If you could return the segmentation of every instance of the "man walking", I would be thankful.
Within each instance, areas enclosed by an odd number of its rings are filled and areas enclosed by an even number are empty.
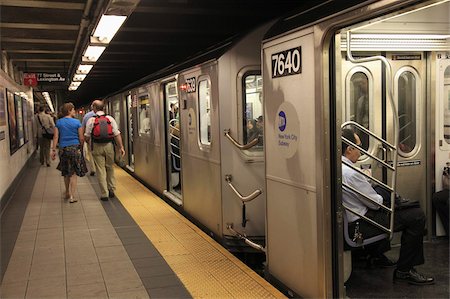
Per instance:
[[[93,176],[95,175],[95,165],[92,154],[91,147],[87,144],[85,142],[86,154],[85,160],[89,163],[88,164],[90,171],[90,175]],[[86,129],[86,127],[87,123],[90,118],[95,116],[95,112],[93,110],[93,106],[94,100],[89,108],[91,109],[88,113],[87,112],[83,118],[82,123],[82,132],[84,136]]]
[[[104,103],[100,100],[95,100],[92,105],[95,115],[87,120],[84,136],[91,149],[97,175],[101,191],[101,200],[106,201],[110,198],[114,197],[115,186],[114,167],[114,141],[121,152],[122,158],[125,154],[121,136],[116,122],[114,118],[104,113]]]
[[[39,113],[36,116],[35,125],[35,129],[36,135],[40,149],[40,161],[41,165],[47,164],[45,165],[50,168],[50,149],[51,141],[53,138],[53,132],[55,125],[53,118],[49,115],[45,113],[45,109],[42,105],[39,109]]]

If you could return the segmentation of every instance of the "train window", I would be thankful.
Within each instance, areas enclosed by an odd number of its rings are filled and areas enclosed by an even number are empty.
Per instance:
[[[121,124],[120,105],[120,100],[119,102],[118,100],[113,102],[113,116],[119,128],[121,128]]]
[[[199,123],[199,136],[201,145],[209,146],[211,143],[211,117],[210,112],[211,108],[210,89],[210,83],[208,79],[204,79],[199,81],[198,88],[198,107],[199,119],[198,117]]]
[[[349,99],[349,108],[348,106],[349,119],[356,122],[361,125],[365,128],[370,130],[370,124],[369,120],[370,110],[369,83],[369,79],[367,74],[361,71],[356,71],[358,72],[353,73],[350,79],[350,84],[349,88],[350,92]],[[362,146],[365,150],[369,150],[369,136],[365,133],[356,130],[361,139]]]
[[[139,128],[139,136],[145,135],[149,135],[150,133],[151,126],[150,117],[150,104],[149,95],[145,93],[146,94],[139,94],[138,97],[139,109],[139,120],[138,124]]]
[[[243,87],[244,92],[243,103],[243,143],[246,144],[257,138],[259,138],[258,144],[250,150],[257,150],[261,151],[263,147],[263,130],[264,126],[263,113],[262,90],[262,76],[259,74],[250,74],[243,77]]]
[[[397,78],[397,93],[398,107],[399,129],[399,142],[398,146],[400,153],[407,154],[412,152],[416,146],[417,142],[417,113],[416,109],[417,101],[417,79],[415,74],[408,70],[406,70],[401,72]]]
[[[443,126],[443,132],[444,136],[443,136],[447,144],[450,144],[450,66],[447,66],[444,73],[444,87],[443,102],[444,106],[443,113],[444,113],[443,118],[444,121]]]

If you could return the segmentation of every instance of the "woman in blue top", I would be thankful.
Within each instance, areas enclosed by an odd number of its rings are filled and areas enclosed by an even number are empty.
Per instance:
[[[51,158],[52,156],[53,161],[56,157],[56,146],[59,140],[59,155],[60,161],[57,167],[61,172],[65,182],[66,192],[65,198],[71,203],[78,201],[74,196],[76,191],[77,181],[77,176],[83,177],[87,172],[87,167],[82,152],[84,140],[81,124],[79,120],[74,118],[75,114],[74,104],[70,103],[64,103],[61,110],[63,118],[58,119],[54,133],[52,153]]]

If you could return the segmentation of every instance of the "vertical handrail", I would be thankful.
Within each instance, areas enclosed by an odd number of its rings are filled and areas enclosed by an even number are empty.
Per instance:
[[[392,72],[392,68],[388,60],[383,56],[377,56],[367,57],[356,59],[353,56],[351,52],[351,32],[347,30],[346,35],[346,52],[348,60],[353,63],[359,63],[375,61],[381,61],[385,65],[386,71],[386,82],[387,94],[391,107],[393,116],[394,146],[390,147],[392,151],[393,155],[393,166],[394,170],[392,172],[391,187],[392,189],[390,201],[391,209],[390,217],[389,234],[390,239],[392,239],[393,235],[394,214],[395,194],[397,178],[397,150],[399,134],[398,130],[399,126],[399,122],[397,108],[394,100],[393,91]],[[383,141],[383,144],[390,144],[386,141]]]

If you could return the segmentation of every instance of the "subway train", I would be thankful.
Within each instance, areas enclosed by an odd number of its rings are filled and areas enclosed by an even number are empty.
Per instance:
[[[372,241],[355,242],[347,230],[347,208],[342,203],[341,129],[352,126],[361,135],[361,156],[357,164],[370,179],[386,187],[393,199],[396,192],[406,198],[418,200],[427,217],[426,241],[431,242],[445,233],[431,202],[433,193],[442,189],[442,172],[450,157],[450,1],[403,1],[383,0],[379,1],[329,1],[289,15],[222,43],[182,62],[154,73],[106,97],[109,112],[117,121],[122,132],[126,151],[125,159],[116,162],[181,211],[227,248],[236,252],[261,252],[265,254],[265,274],[267,279],[292,296],[312,297],[377,296],[404,296],[392,287],[392,275],[370,295],[366,285],[347,285],[352,253]],[[381,232],[377,239],[389,238],[395,249],[400,237],[390,226],[382,227],[376,223]],[[448,255],[446,284],[420,294],[433,297],[448,294]],[[440,243],[435,248],[441,256],[448,253],[448,243],[442,247]],[[395,211],[392,204],[384,207],[394,218]]]

